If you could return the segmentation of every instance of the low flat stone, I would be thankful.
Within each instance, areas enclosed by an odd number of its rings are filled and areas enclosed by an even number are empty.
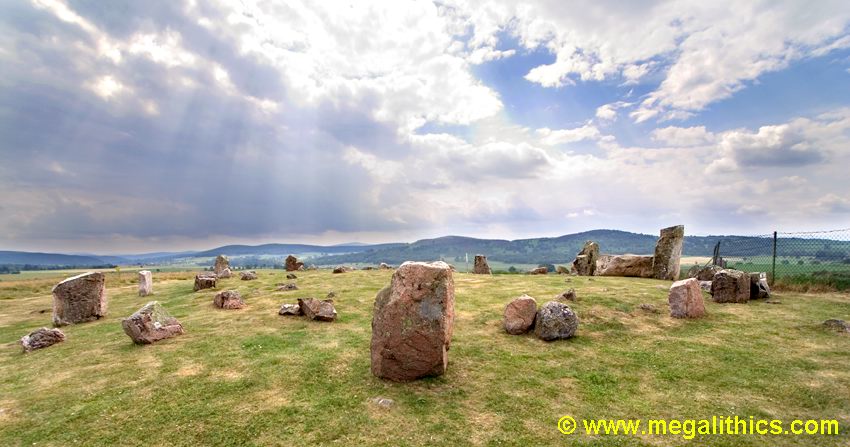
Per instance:
[[[245,271],[240,273],[240,279],[244,281],[249,280],[256,280],[258,277],[255,271]]]
[[[337,274],[349,272],[351,270],[347,267],[343,266],[339,266],[335,268],[334,268],[332,272],[332,273]]]
[[[554,297],[557,300],[561,300],[572,301],[574,302],[578,300],[577,295],[575,291],[575,289],[571,288]]]
[[[821,324],[828,329],[837,331],[850,332],[850,324],[843,320],[839,319],[828,319]]]
[[[547,267],[542,267],[542,266],[530,270],[529,269],[528,274],[537,275],[544,275],[548,274],[548,271]]]
[[[122,326],[125,333],[137,344],[148,344],[177,335],[183,334],[184,330],[180,322],[172,316],[156,301],[151,301],[127,318],[122,320]]]
[[[239,309],[244,308],[245,304],[238,291],[232,290],[228,290],[226,291],[222,291],[215,295],[213,302],[216,307],[224,309]]]
[[[393,267],[387,264],[382,262],[379,266],[379,269],[385,270],[389,270],[393,269]]]
[[[299,290],[298,286],[294,283],[289,283],[285,284],[282,284],[275,290],[280,291],[286,291]]]
[[[279,311],[279,315],[288,316],[298,316],[303,315],[300,304],[286,304],[282,304],[282,305]]]
[[[59,329],[42,327],[31,332],[20,339],[20,342],[22,346],[23,352],[31,352],[35,350],[45,348],[64,341],[66,338],[65,334]]]
[[[210,273],[202,273],[195,276],[194,287],[194,291],[198,292],[197,291],[210,288],[215,288],[217,283],[217,275]]]
[[[296,275],[292,273],[288,273],[286,276],[286,279],[291,279],[289,280],[296,279],[297,279],[297,277]]]
[[[338,317],[332,299],[319,300],[314,298],[299,298],[298,301],[300,308],[304,315],[313,320],[320,321],[325,321],[329,322],[333,321]]]
[[[658,314],[660,311],[657,307],[651,304],[647,303],[642,303],[637,307],[641,310],[648,313]]]

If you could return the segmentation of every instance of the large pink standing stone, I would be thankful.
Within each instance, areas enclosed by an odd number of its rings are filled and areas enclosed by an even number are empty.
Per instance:
[[[371,355],[371,370],[375,376],[395,381],[409,381],[428,376],[435,376],[445,373],[448,361],[447,353],[452,335],[454,314],[454,286],[451,267],[443,262],[426,263],[420,262],[405,262],[393,274],[391,284],[380,291],[376,297],[372,326]]]
[[[107,301],[105,287],[105,275],[100,272],[89,272],[63,280],[52,289],[53,301],[53,322],[55,326],[60,326],[96,320],[106,315],[107,309]]]
[[[671,317],[678,318],[698,318],[705,315],[705,307],[698,279],[690,278],[673,283],[669,291],[668,300]]]

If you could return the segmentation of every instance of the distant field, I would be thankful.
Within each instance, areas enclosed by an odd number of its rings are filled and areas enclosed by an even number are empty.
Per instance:
[[[257,281],[223,280],[218,290],[238,289],[249,305],[241,311],[222,311],[210,305],[215,291],[192,292],[192,272],[155,273],[155,297],[183,322],[187,334],[149,346],[134,346],[123,333],[119,323],[149,299],[137,297],[134,273],[108,273],[109,316],[103,320],[64,328],[68,341],[28,355],[21,355],[17,340],[32,329],[50,324],[50,289],[58,277],[31,275],[28,279],[0,282],[0,446],[313,445],[408,446],[416,445],[739,446],[845,446],[850,444],[850,335],[824,331],[819,324],[828,317],[850,320],[850,295],[779,293],[780,304],[721,305],[707,302],[708,318],[692,321],[673,320],[665,313],[668,282],[631,278],[456,274],[456,319],[447,375],[405,384],[384,382],[369,372],[370,321],[375,293],[390,281],[390,271],[359,271],[334,275],[327,271],[298,272],[299,291],[275,292],[275,283],[286,281],[281,270],[261,270]],[[688,441],[681,436],[562,435],[555,426],[562,415],[584,418],[706,418],[734,415],[770,419],[838,419],[840,436],[700,436]],[[575,288],[581,300],[571,305],[582,319],[576,339],[547,343],[528,336],[506,336],[500,325],[505,303],[526,292],[543,303],[566,288]],[[306,296],[323,297],[331,289],[337,293],[338,322],[321,323],[277,316],[278,305]],[[392,398],[396,404],[386,409],[369,402],[374,397]],[[662,311],[648,314],[637,307],[646,302]]]

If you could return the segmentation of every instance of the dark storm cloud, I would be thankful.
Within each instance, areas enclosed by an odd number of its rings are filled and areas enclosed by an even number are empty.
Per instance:
[[[207,63],[168,68],[143,56],[124,53],[119,63],[97,55],[95,39],[74,24],[61,21],[51,14],[22,4],[4,4],[2,28],[12,56],[3,58],[5,79],[0,90],[0,136],[4,161],[0,183],[8,191],[43,192],[39,209],[21,217],[29,224],[13,230],[18,238],[36,238],[47,234],[54,239],[109,235],[126,235],[139,238],[169,236],[201,237],[219,235],[247,237],[262,234],[380,231],[397,228],[398,224],[383,218],[370,197],[373,181],[364,169],[339,161],[346,145],[364,145],[377,152],[399,147],[391,129],[370,120],[359,102],[320,102],[316,106],[295,108],[285,101],[279,111],[262,112],[250,98],[282,100],[287,94],[277,70],[237,51],[234,42],[199,26],[173,2],[71,2],[69,6],[115,40],[125,40],[138,32],[176,31],[181,34],[184,47],[204,60],[213,60],[226,70],[237,92],[228,91],[217,84]],[[107,99],[96,96],[91,87],[101,76],[110,76],[128,89]],[[145,104],[155,105],[156,113],[145,112]]]

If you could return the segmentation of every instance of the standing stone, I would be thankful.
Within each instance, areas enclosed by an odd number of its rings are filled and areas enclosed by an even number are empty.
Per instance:
[[[89,272],[66,279],[55,286],[52,291],[53,299],[53,325],[60,326],[96,320],[106,315],[107,309],[107,300],[105,288],[105,275],[100,272]]]
[[[668,299],[671,317],[676,318],[699,318],[706,314],[702,294],[698,280],[693,278],[683,280],[674,282],[670,288]]]
[[[750,299],[766,299],[770,298],[770,288],[767,281],[767,277],[766,273],[762,272],[760,273],[750,273]]]
[[[213,271],[217,277],[222,278],[226,278],[230,276],[229,261],[227,257],[223,255],[218,255],[215,260],[215,262]],[[227,269],[226,273],[223,270]],[[227,276],[224,276],[225,273]]]
[[[684,238],[684,225],[680,225],[662,229],[660,233],[660,237],[656,243],[652,267],[652,277],[657,279],[677,281],[679,277],[682,249]]]
[[[405,262],[393,274],[391,284],[376,295],[372,325],[371,354],[371,371],[375,376],[395,381],[408,381],[428,376],[442,375],[446,370],[454,317],[454,286],[452,272],[448,264],[441,262],[428,263],[418,262]]]
[[[511,301],[506,307],[504,313],[503,325],[507,334],[517,335],[526,333],[533,327],[537,312],[537,303],[535,299],[527,295],[524,295]]]
[[[541,307],[536,316],[534,331],[536,336],[545,341],[550,341],[560,339],[566,339],[574,336],[579,324],[579,320],[576,314],[565,304],[553,301],[550,301]]]
[[[474,258],[474,267],[472,273],[477,274],[492,274],[491,269],[488,263],[485,255],[476,254]]]
[[[287,272],[303,270],[304,265],[303,262],[298,261],[296,257],[292,255],[288,255],[285,261],[285,268]]]
[[[224,309],[239,309],[244,308],[245,304],[238,291],[232,290],[228,290],[226,291],[222,291],[215,295],[213,303],[216,307]]]
[[[648,278],[652,277],[653,257],[640,255],[601,255],[597,263],[595,275],[600,276],[611,276]]]
[[[156,301],[151,301],[127,318],[122,320],[122,326],[125,333],[137,344],[148,344],[177,335],[183,334],[184,330],[180,322],[172,316]]]
[[[310,319],[320,321],[334,321],[337,317],[337,313],[334,307],[332,299],[319,300],[312,298],[300,298],[297,300],[302,313]]]
[[[712,281],[711,292],[714,301],[718,303],[744,303],[748,302],[750,295],[750,278],[748,274],[741,271],[724,269],[716,273]]]
[[[139,279],[139,288],[138,292],[139,296],[146,296],[152,294],[152,273],[146,270],[138,271]]]
[[[31,352],[35,350],[45,348],[65,340],[65,334],[59,329],[42,327],[26,335],[19,340],[21,344],[24,352]]]
[[[586,241],[586,243],[573,262],[573,268],[578,276],[594,276],[596,269],[596,265],[599,258],[599,245],[593,241]]]
[[[256,280],[257,278],[257,273],[254,271],[243,271],[245,272],[241,272],[240,276],[241,280]]]
[[[197,292],[197,291],[210,288],[215,288],[217,283],[217,275],[210,273],[200,273],[195,276],[194,286],[193,290]]]

